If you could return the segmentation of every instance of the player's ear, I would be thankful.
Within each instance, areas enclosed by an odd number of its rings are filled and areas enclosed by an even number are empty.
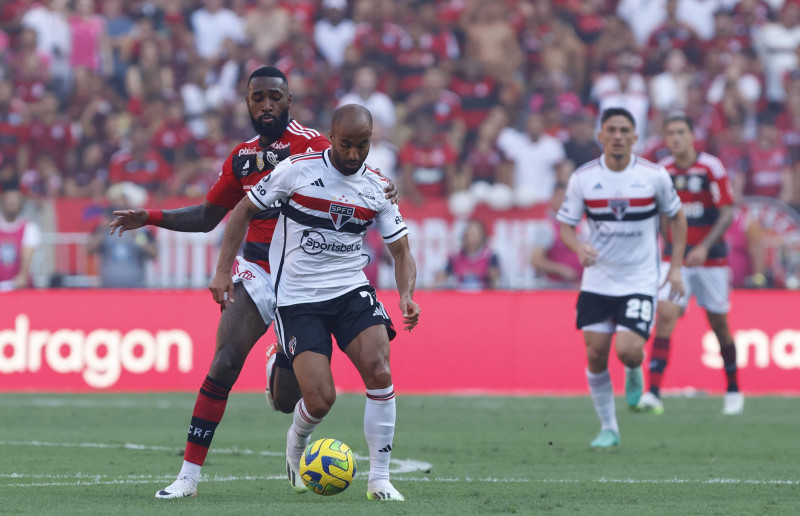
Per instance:
[[[292,97],[291,93],[287,92],[287,108],[291,106],[292,102]]]

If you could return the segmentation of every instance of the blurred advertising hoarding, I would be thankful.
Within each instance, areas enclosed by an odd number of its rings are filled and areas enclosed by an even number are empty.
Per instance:
[[[0,294],[0,391],[100,392],[189,391],[198,390],[212,359],[219,309],[205,290],[31,290]],[[574,328],[574,309],[577,293],[564,291],[486,292],[418,291],[416,298],[422,308],[421,324],[411,333],[400,331],[391,348],[394,383],[399,393],[586,394],[585,356],[580,332]],[[741,387],[745,393],[800,393],[800,321],[796,316],[800,292],[765,291],[734,291],[730,320],[737,344]],[[719,394],[724,388],[722,365],[715,336],[708,329],[703,310],[692,304],[676,328],[664,389],[693,389]],[[275,338],[271,328],[254,348],[234,389],[242,391],[262,391],[265,383],[264,349]],[[348,359],[336,348],[332,362],[338,389],[358,393],[364,388]],[[379,296],[396,324],[401,322],[395,291],[379,291]],[[616,360],[610,361],[616,391],[623,390],[622,368]]]

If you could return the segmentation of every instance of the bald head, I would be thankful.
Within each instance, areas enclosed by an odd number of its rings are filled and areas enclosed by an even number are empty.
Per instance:
[[[349,104],[340,107],[335,110],[332,115],[332,130],[335,132],[345,132],[355,130],[368,130],[371,134],[372,128],[372,116],[369,110],[361,105],[353,104]]]
[[[373,125],[371,112],[362,106],[353,104],[338,107],[332,114],[332,125],[329,137],[331,144],[331,160],[336,169],[345,175],[351,175],[357,173],[361,168],[369,151]]]

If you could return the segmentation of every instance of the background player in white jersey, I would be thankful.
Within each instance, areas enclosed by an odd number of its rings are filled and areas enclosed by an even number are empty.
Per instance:
[[[270,274],[268,254],[279,212],[278,207],[270,207],[255,215],[249,222],[249,231],[242,257],[237,258],[235,275],[236,293],[241,301],[233,308],[223,311],[218,327],[214,357],[199,392],[192,414],[182,468],[175,482],[155,494],[157,498],[196,497],[200,472],[218,425],[223,417],[229,393],[240,373],[250,351],[261,336],[265,334],[274,317],[274,291]],[[114,212],[116,218],[110,225],[112,234],[118,227],[120,233],[150,224],[174,231],[191,232],[209,231],[217,226],[225,216],[261,178],[270,174],[278,162],[290,156],[329,148],[329,141],[318,132],[305,127],[289,117],[291,97],[285,75],[278,68],[266,66],[256,69],[248,79],[247,105],[256,137],[235,147],[223,165],[219,178],[208,194],[205,203],[174,210],[122,210]],[[274,407],[290,414],[301,394],[287,357],[277,352],[268,367],[268,399],[274,399]]]
[[[285,199],[270,255],[270,263],[275,268],[276,310],[276,331],[284,351],[291,361],[304,398],[296,404],[292,425],[287,434],[287,475],[296,491],[307,491],[297,473],[300,458],[312,432],[321,422],[335,401],[336,393],[330,367],[333,334],[339,347],[355,365],[365,384],[367,397],[364,418],[364,430],[370,454],[370,469],[367,496],[370,500],[402,501],[403,497],[389,481],[389,466],[396,416],[393,385],[389,360],[389,343],[396,333],[388,316],[362,271],[369,258],[361,252],[363,236],[371,222],[375,222],[395,260],[395,274],[405,328],[410,331],[418,322],[420,310],[412,298],[416,279],[416,265],[408,245],[407,229],[397,207],[380,195],[385,180],[374,173],[364,162],[369,151],[373,120],[369,111],[358,105],[345,105],[333,112],[330,134],[331,148],[327,151],[289,158],[255,186],[233,211],[224,236],[216,275],[210,286],[214,299],[224,307],[235,301],[229,271],[251,215],[279,199]]]
[[[729,415],[742,414],[744,399],[739,390],[737,378],[736,350],[728,321],[730,280],[730,270],[727,264],[727,249],[723,237],[733,218],[733,190],[723,165],[716,157],[695,150],[692,121],[683,113],[672,113],[664,122],[665,142],[672,155],[659,162],[666,168],[681,199],[688,222],[687,246],[682,271],[686,294],[673,301],[664,287],[659,293],[656,330],[649,366],[649,390],[641,398],[639,408],[658,414],[663,413],[663,404],[660,398],[660,384],[667,364],[671,335],[691,296],[696,296],[698,305],[705,309],[709,324],[718,339],[726,377],[727,387],[723,405],[723,413]],[[671,235],[667,235],[668,243],[664,251],[665,260],[672,256]]]
[[[577,327],[583,331],[588,361],[587,378],[594,405],[601,422],[601,431],[591,444],[594,448],[619,445],[620,439],[608,362],[612,336],[616,333],[615,349],[618,358],[626,367],[626,402],[636,408],[642,394],[643,384],[641,365],[644,357],[643,348],[650,333],[659,278],[658,230],[661,213],[667,217],[674,237],[673,246],[677,256],[682,256],[685,245],[687,225],[678,196],[665,169],[633,155],[632,148],[637,139],[633,116],[622,107],[603,110],[598,138],[603,147],[603,155],[574,172],[569,181],[564,202],[557,215],[564,243],[579,256],[584,269],[577,307]],[[666,278],[672,297],[683,295],[680,259],[671,262]],[[585,212],[589,222],[589,243],[578,241],[575,228]]]

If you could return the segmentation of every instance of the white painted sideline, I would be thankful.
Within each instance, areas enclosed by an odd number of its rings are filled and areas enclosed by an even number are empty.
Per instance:
[[[735,479],[731,478],[709,479],[682,479],[678,478],[656,479],[625,479],[605,478],[581,480],[575,479],[481,478],[463,477],[418,477],[400,476],[395,479],[406,482],[472,482],[549,484],[570,483],[612,483],[635,484],[701,484],[705,485],[724,484],[769,485],[800,485],[800,480]],[[9,473],[0,475],[0,479],[31,479],[31,482],[0,483],[3,487],[40,487],[157,484],[172,480],[175,476],[131,475],[115,477],[85,474],[65,475]],[[285,475],[253,476],[244,475],[236,476],[211,475],[203,475],[201,482],[270,481],[285,481]]]

